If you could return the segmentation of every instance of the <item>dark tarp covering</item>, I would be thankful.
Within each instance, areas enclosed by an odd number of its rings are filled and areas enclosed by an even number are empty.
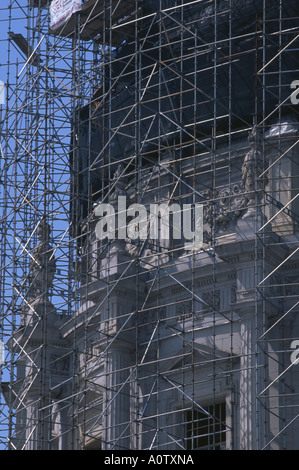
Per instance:
[[[263,51],[263,36],[255,31],[261,31],[263,0],[233,0],[232,12],[228,8],[228,0],[218,1],[217,24],[216,29],[214,5],[206,1],[170,11],[162,20],[168,33],[159,36],[158,29],[159,15],[153,24],[151,17],[140,33],[140,37],[146,36],[146,31],[151,28],[138,59],[142,68],[141,75],[135,73],[135,61],[130,59],[134,53],[135,44],[124,44],[116,50],[114,59],[105,73],[112,76],[112,81],[117,80],[111,91],[99,99],[99,106],[90,119],[91,110],[87,107],[80,112],[79,151],[75,154],[80,172],[79,185],[80,198],[86,197],[87,183],[92,184],[92,193],[100,189],[103,175],[109,180],[108,164],[115,162],[115,167],[110,167],[112,174],[118,161],[135,154],[146,154],[145,165],[149,155],[154,156],[158,149],[172,145],[182,131],[183,139],[188,140],[194,133],[194,121],[204,121],[196,127],[196,135],[200,138],[211,133],[214,114],[218,117],[232,114],[232,126],[251,126],[256,104],[259,114],[262,110],[262,74],[256,82],[256,72],[261,66],[264,53],[267,62],[294,37],[293,33],[281,35],[271,35],[278,27],[278,21],[269,21],[266,26],[267,38],[267,49]],[[297,78],[298,60],[295,56],[295,51],[287,51],[280,57],[283,74],[269,73],[266,78],[265,112],[269,113],[290,94],[290,83]],[[286,1],[283,14],[287,19],[298,15],[296,2]],[[272,0],[271,8],[267,13],[267,19],[276,18],[279,0]],[[158,11],[159,0],[147,0],[143,2],[150,11]],[[288,19],[282,22],[283,29],[295,27],[295,20]],[[217,123],[217,128],[227,129],[228,118],[222,118]],[[267,72],[278,72],[278,60],[267,67]],[[168,0],[161,2],[165,8],[176,4]],[[182,21],[181,14],[187,29],[181,29],[178,23]],[[230,30],[232,38],[242,35],[238,40],[228,41]],[[196,44],[199,52],[195,61],[193,52]],[[180,60],[182,43],[184,48],[184,59]],[[161,36],[163,48],[153,47],[158,44]],[[215,35],[218,46],[216,52],[213,46]],[[280,97],[278,93],[279,78],[282,84]],[[88,179],[88,170],[92,164],[92,170]],[[194,95],[194,82],[198,89]],[[163,65],[157,66],[161,57]],[[140,94],[144,95],[139,103]],[[105,88],[109,88],[108,79]],[[184,41],[180,41],[182,33]],[[283,43],[279,44],[280,37]]]

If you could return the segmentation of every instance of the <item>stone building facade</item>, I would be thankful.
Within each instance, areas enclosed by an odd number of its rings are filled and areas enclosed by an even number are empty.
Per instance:
[[[72,318],[59,316],[45,294],[39,291],[39,278],[34,281],[36,288],[24,312],[27,335],[18,332],[18,346],[26,349],[26,357],[18,367],[20,377],[31,377],[32,361],[44,366],[34,380],[30,379],[30,392],[26,394],[27,414],[20,426],[27,426],[22,444],[29,448],[38,448],[43,436],[51,436],[52,448],[83,448],[100,449],[148,449],[154,443],[154,448],[173,450],[198,448],[253,449],[262,447],[261,430],[271,436],[279,435],[268,448],[281,449],[285,439],[289,448],[296,448],[296,422],[281,435],[281,417],[272,411],[281,409],[283,399],[292,407],[298,384],[295,371],[285,371],[285,382],[276,379],[288,368],[290,359],[284,352],[284,364],[280,358],[286,346],[281,329],[270,329],[293,304],[293,296],[279,295],[278,289],[296,289],[298,259],[296,255],[288,260],[297,236],[296,226],[290,215],[281,212],[268,227],[264,245],[256,236],[259,227],[271,220],[269,205],[256,209],[251,202],[252,190],[244,191],[251,183],[248,166],[256,154],[252,148],[252,142],[242,142],[235,146],[236,172],[231,186],[223,186],[219,192],[221,203],[216,228],[209,224],[210,207],[206,204],[204,212],[204,227],[206,238],[201,249],[196,252],[184,251],[182,244],[173,255],[167,245],[159,252],[147,246],[145,254],[136,265],[139,247],[130,240],[113,240],[106,250],[95,235],[95,225],[99,218],[94,215],[89,225],[91,229],[86,239],[85,272],[91,267],[81,288],[81,305]],[[275,281],[265,288],[271,292],[272,303],[264,302],[269,293],[257,288],[262,280],[280,264],[284,267],[275,273]],[[35,353],[41,339],[39,316],[47,322],[46,333],[47,354]],[[293,338],[299,323],[291,314],[283,323],[285,338]],[[159,177],[166,201],[170,196],[167,188],[169,173],[165,171],[150,180],[154,190]],[[297,139],[294,125],[289,123],[285,128],[288,146]],[[282,166],[279,171],[289,172],[290,180],[297,166],[295,158],[290,165]],[[269,139],[269,165],[277,158],[274,142]],[[39,397],[41,379],[48,384],[49,396]],[[73,403],[69,397],[84,389],[84,400]],[[70,373],[75,362],[77,374],[75,391]],[[77,414],[77,427],[71,430],[71,414]],[[266,394],[267,403],[263,403],[263,389],[270,384],[270,394]],[[216,241],[212,245],[208,234],[217,229]],[[77,339],[78,351],[72,349],[74,334]],[[284,397],[283,390],[287,383],[291,393]],[[269,328],[267,341],[260,340]],[[154,280],[159,268],[159,284]],[[186,173],[192,167],[186,163]],[[32,428],[37,438],[32,439]],[[41,238],[47,231],[41,229]],[[40,259],[37,249],[35,259]],[[49,275],[48,289],[52,281]],[[42,407],[45,415],[40,417]]]

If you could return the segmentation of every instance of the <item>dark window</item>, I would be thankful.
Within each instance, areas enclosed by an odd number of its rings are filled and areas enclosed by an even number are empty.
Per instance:
[[[220,450],[225,449],[226,436],[225,411],[225,403],[217,403],[219,404],[210,405],[206,407],[202,407],[209,413],[208,415],[198,409],[192,409],[187,411],[186,418],[187,435],[186,444],[186,449],[189,450],[203,449],[210,450]]]

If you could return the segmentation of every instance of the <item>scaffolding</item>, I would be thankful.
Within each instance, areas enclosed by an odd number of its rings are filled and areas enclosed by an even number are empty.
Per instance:
[[[0,98],[1,127],[0,194],[1,201],[0,330],[1,394],[0,449],[192,450],[197,449],[298,449],[299,383],[296,356],[299,341],[298,300],[299,234],[298,92],[299,9],[294,0],[89,0],[83,1],[9,0],[0,10],[2,26],[0,79],[4,84]],[[185,210],[196,233],[195,206],[202,208],[200,245],[190,247],[174,219],[178,213],[184,222]],[[159,209],[154,227],[145,218],[153,205]],[[101,224],[109,209],[116,217]],[[99,227],[106,228],[106,236],[100,237]],[[55,7],[62,18],[54,22]]]

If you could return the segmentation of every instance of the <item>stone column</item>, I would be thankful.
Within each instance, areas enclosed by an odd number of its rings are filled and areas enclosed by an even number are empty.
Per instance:
[[[240,450],[251,450],[255,448],[256,436],[256,376],[255,335],[255,325],[254,310],[252,309],[242,313],[240,321],[241,352],[240,365]]]
[[[37,450],[38,442],[38,403],[35,397],[31,398],[33,399],[27,400],[26,405],[26,414],[27,412],[26,421],[26,430],[25,445],[24,450]]]
[[[110,348],[107,354],[106,361],[106,382],[103,407],[104,411],[103,420],[103,430],[102,447],[106,450],[124,450],[130,448],[130,377],[131,370],[129,366],[130,362],[130,354],[127,349],[121,345],[117,345]]]
[[[258,361],[260,358],[257,351],[257,343],[259,326],[256,322],[260,322],[258,312],[263,310],[259,307],[260,301],[257,297],[256,285],[261,275],[261,263],[256,263],[255,242],[256,221],[254,217],[247,217],[238,221],[236,229],[236,235],[237,241],[242,241],[240,260],[237,270],[237,275],[236,310],[239,315],[240,329],[240,387],[239,391],[240,395],[240,450],[252,450],[257,448],[257,438],[261,436],[260,423],[257,411],[257,396],[258,392],[257,387],[260,382],[258,374],[260,373]]]
[[[48,400],[41,403],[41,401],[38,397],[38,390],[35,393],[26,397],[26,420],[25,441],[23,445],[23,450],[51,450],[51,422],[50,413],[51,409],[49,406],[50,404]],[[41,407],[46,408],[46,413],[42,413]]]

